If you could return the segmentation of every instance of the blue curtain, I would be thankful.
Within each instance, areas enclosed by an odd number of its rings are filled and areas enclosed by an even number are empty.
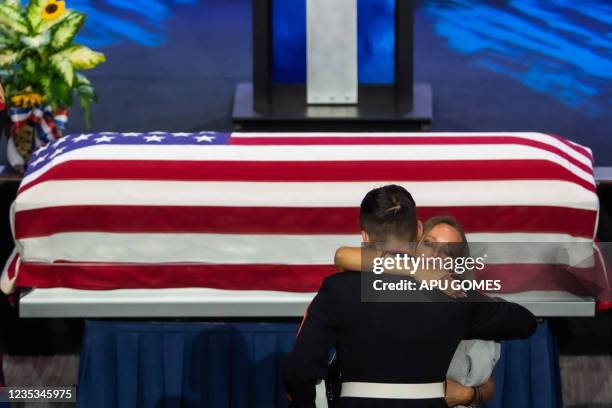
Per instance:
[[[558,408],[562,407],[561,385],[557,343],[550,330],[547,321],[539,324],[536,333],[526,341],[510,341],[502,343],[501,358],[495,368],[493,375],[496,386],[494,397],[484,406],[488,408],[507,408],[511,407],[532,408]]]
[[[120,322],[87,320],[81,358],[78,404],[82,408],[112,407],[125,408],[224,407],[286,407],[280,372],[283,357],[291,348],[297,328],[296,323],[201,323]],[[530,340],[509,342],[503,345],[501,359],[494,373],[496,384],[496,397],[487,404],[487,408],[508,407],[534,408],[561,407],[557,349],[547,325],[541,324],[536,334]]]
[[[286,405],[280,373],[282,358],[291,348],[297,328],[296,324],[236,323],[175,323],[87,321],[81,356],[78,406],[85,408],[112,408],[231,407],[269,407]]]

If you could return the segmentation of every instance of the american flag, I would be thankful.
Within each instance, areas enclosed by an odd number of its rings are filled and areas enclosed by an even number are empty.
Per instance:
[[[538,133],[212,133],[115,133],[70,135],[34,152],[11,213],[17,251],[3,279],[19,286],[91,289],[201,287],[241,290],[316,291],[323,277],[332,273],[334,249],[346,245],[360,246],[358,215],[361,198],[373,187],[393,183],[405,186],[415,197],[420,219],[442,214],[454,215],[463,225],[471,242],[594,242],[598,208],[591,150],[560,137]],[[520,290],[526,279],[540,291],[559,287],[552,279],[518,278],[507,290]]]

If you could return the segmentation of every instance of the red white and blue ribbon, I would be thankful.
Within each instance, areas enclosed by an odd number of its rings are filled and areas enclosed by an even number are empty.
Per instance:
[[[13,123],[11,135],[15,135],[25,126],[29,123],[33,123],[36,127],[37,145],[43,145],[58,140],[61,136],[62,130],[64,130],[68,117],[68,110],[64,108],[59,108],[54,111],[48,104],[29,108],[19,108],[13,107],[9,109],[10,118]]]
[[[3,111],[6,105],[4,92],[1,82],[0,84],[0,111]]]

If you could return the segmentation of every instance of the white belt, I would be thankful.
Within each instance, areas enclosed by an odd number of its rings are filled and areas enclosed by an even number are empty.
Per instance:
[[[341,389],[341,397],[372,398],[399,399],[421,399],[444,398],[445,394],[444,382],[434,383],[410,384],[384,383],[358,382],[343,382]]]

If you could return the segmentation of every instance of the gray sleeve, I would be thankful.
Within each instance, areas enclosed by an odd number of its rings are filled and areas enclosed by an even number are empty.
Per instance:
[[[475,386],[484,384],[491,376],[496,363],[499,359],[501,350],[500,344],[492,341],[472,340],[467,340],[460,343],[448,369],[447,377],[467,386]]]

